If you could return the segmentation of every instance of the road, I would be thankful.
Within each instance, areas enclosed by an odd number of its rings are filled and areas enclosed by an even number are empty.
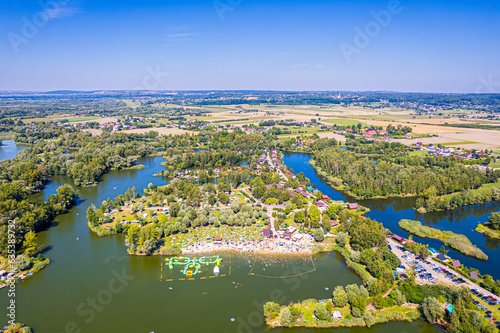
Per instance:
[[[280,170],[282,169],[277,168],[274,164],[270,156],[269,152],[267,152],[267,158],[266,158],[268,163],[271,168],[279,173],[281,178],[282,178],[286,181],[288,181],[288,177]]]

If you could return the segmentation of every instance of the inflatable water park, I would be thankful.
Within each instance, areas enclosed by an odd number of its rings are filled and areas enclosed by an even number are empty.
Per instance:
[[[167,265],[170,270],[173,270],[175,266],[182,266],[181,273],[188,277],[191,277],[200,273],[200,269],[204,266],[215,265],[213,272],[216,276],[220,271],[219,265],[220,267],[222,260],[219,255],[213,255],[211,256],[205,256],[198,258],[193,258],[182,256],[178,256],[170,258],[165,259]]]

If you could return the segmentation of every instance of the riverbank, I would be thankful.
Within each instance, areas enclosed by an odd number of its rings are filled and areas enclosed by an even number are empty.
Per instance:
[[[423,226],[421,222],[404,219],[399,221],[398,226],[409,233],[418,237],[439,240],[445,245],[467,256],[483,260],[487,260],[488,256],[480,249],[471,243],[469,239],[464,235],[460,234],[456,234],[450,231],[443,231],[429,227]]]
[[[440,196],[434,196],[427,199],[422,198],[420,202],[417,201],[417,208],[419,213],[424,214],[430,212],[451,211],[460,207],[493,202],[500,200],[500,179],[497,182],[484,184],[478,188],[462,192],[458,192]]]
[[[348,327],[370,327],[376,324],[381,324],[395,321],[400,322],[404,321],[411,322],[422,318],[418,309],[418,304],[407,303],[401,306],[395,306],[378,310],[374,309],[366,312],[363,316],[357,318],[351,315],[351,310],[349,305],[342,308],[334,307],[331,300],[323,300],[319,301],[312,299],[300,303],[293,303],[286,307],[282,307],[281,313],[287,309],[291,309],[292,318],[291,319],[292,323],[288,325],[282,322],[281,318],[278,314],[273,318],[266,317],[266,324],[272,328],[283,327],[331,328]],[[321,317],[319,308],[324,306],[328,310],[330,318]]]

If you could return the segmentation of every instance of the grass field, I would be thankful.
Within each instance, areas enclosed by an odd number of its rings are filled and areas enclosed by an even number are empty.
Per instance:
[[[356,127],[358,123],[361,123],[363,127],[367,127],[370,125],[366,125],[368,124],[356,120],[350,119],[335,119],[329,118],[331,119],[322,119],[321,121],[323,122],[340,125],[343,126],[349,126],[356,125]]]
[[[444,146],[456,146],[472,144],[477,144],[477,142],[469,141],[463,141],[459,142],[449,142],[441,144]]]
[[[488,304],[483,300],[479,298],[474,295],[472,295],[472,298],[480,302],[480,303],[484,308],[485,306],[489,309],[488,310],[492,311],[492,317],[496,319],[496,320],[500,320],[500,311],[497,306],[492,306]],[[477,309],[483,316],[483,318],[484,318],[485,311]],[[485,320],[487,320],[487,319],[483,319]]]
[[[428,152],[426,151],[412,151],[414,152],[409,152],[410,157],[411,156],[415,156],[428,155]]]
[[[73,118],[67,118],[66,121],[67,119],[69,123],[79,122],[90,121],[95,120],[100,118],[98,117],[77,117]]]

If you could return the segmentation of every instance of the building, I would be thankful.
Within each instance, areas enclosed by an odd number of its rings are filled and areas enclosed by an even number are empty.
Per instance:
[[[354,210],[359,208],[359,207],[358,203],[349,203],[347,206],[348,209],[350,210]]]
[[[394,240],[400,243],[402,243],[406,240],[402,237],[398,235],[394,234],[393,233],[392,237]]]
[[[321,200],[326,201],[330,201],[331,199],[326,195],[322,195],[321,198]]]
[[[222,244],[222,238],[220,237],[215,237],[213,238],[214,244],[218,245]]]
[[[444,261],[446,258],[444,254],[443,253],[439,253],[436,257],[438,259],[442,261]]]
[[[456,268],[460,268],[461,266],[461,264],[459,260],[455,260],[451,262],[451,265]]]
[[[471,272],[469,273],[471,274],[469,274],[472,279],[479,279],[478,273],[475,271]]]

